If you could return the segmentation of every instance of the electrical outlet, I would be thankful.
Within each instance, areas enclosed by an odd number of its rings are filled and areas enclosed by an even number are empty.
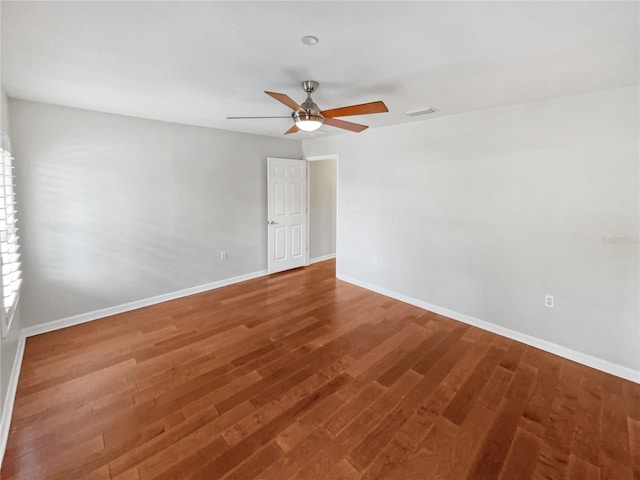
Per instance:
[[[227,258],[227,252],[225,251],[221,251],[220,254],[220,260],[227,260],[228,256]]]
[[[398,269],[402,268],[401,267],[401,262],[400,260],[396,260],[395,263],[395,267]]]
[[[372,263],[374,264],[378,264],[379,260],[379,259],[377,255],[374,255],[372,258]]]
[[[552,308],[554,308],[554,296],[550,295],[546,294],[548,295],[545,295],[545,304],[544,302],[545,307]]]

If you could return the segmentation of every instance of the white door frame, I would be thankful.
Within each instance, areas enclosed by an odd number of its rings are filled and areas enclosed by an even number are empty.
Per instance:
[[[339,187],[340,167],[339,154],[324,154],[322,155],[306,156],[302,158],[308,162],[326,160],[336,160],[336,273],[340,272],[339,265],[339,244],[338,240],[339,236],[339,227],[340,223],[339,219],[340,205],[339,201],[340,191]],[[310,203],[310,181],[309,168],[307,168],[307,242],[306,251],[307,257],[306,264],[310,265],[310,217],[309,213]]]

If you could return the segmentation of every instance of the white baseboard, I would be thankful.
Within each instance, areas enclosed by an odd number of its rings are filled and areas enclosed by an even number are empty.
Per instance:
[[[309,265],[327,260],[333,259],[336,258],[336,253],[326,255],[317,257],[310,259],[309,264]]]
[[[187,296],[215,289],[267,275],[267,270],[262,270],[256,272],[250,273],[173,292],[127,303],[116,306],[76,315],[30,327],[26,327],[22,329],[22,336],[28,337],[45,333],[114,315],[149,306]]]
[[[543,340],[538,338],[467,315],[419,300],[382,287],[341,274],[336,274],[338,279],[415,306],[491,332],[520,342],[576,362],[636,383],[640,383],[640,371],[629,368]]]
[[[7,444],[10,428],[11,419],[15,397],[16,397],[17,389],[25,346],[25,338],[22,334],[19,339],[13,367],[11,371],[8,387],[4,401],[0,423],[0,468],[1,466]]]

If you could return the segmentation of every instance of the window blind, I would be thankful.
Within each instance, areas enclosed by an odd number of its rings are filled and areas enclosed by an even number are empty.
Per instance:
[[[0,251],[2,294],[2,338],[7,335],[13,318],[18,300],[22,277],[19,247],[19,240],[17,224],[17,215],[14,178],[14,168],[9,137],[3,134],[0,150],[1,157],[0,170]]]

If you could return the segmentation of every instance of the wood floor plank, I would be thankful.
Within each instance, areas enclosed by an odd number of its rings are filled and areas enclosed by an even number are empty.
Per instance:
[[[491,375],[505,353],[496,347],[492,347],[480,361],[471,375],[458,391],[443,413],[443,416],[459,426],[462,423],[475,403],[477,397],[483,389]]]
[[[227,450],[213,461],[208,461],[194,474],[192,478],[210,479],[219,475],[223,475],[237,466],[246,458],[252,455],[261,447],[291,424],[295,416],[323,397],[329,395],[342,386],[347,380],[346,376],[341,375],[336,377],[315,391],[296,402],[283,412]]]
[[[468,346],[462,341],[447,345],[448,351],[428,367],[429,374],[424,376],[404,395],[394,403],[399,404],[385,415],[379,425],[375,427],[363,441],[351,454],[348,458],[349,462],[355,466],[357,470],[362,471],[372,462],[374,458],[385,446],[399,429],[411,418],[426,395],[443,379],[453,366],[462,356],[463,352]],[[448,337],[453,342],[460,337],[462,333],[457,336]],[[378,404],[385,398],[384,394],[377,403]]]
[[[287,478],[296,479],[316,478],[321,479],[332,465],[342,461],[349,452],[354,449],[357,444],[360,443],[373,427],[379,423],[382,418],[370,409],[366,409],[338,435],[326,444],[321,455],[315,455],[312,461],[307,462],[291,476]]]
[[[600,450],[614,461],[622,465],[631,465],[631,456],[628,425],[628,418],[624,409],[624,405],[617,401],[614,394],[605,391],[603,394],[603,409],[600,428]]]
[[[620,463],[616,459],[609,457],[607,453],[603,453],[601,458],[600,477],[603,480],[634,480],[634,473],[631,467]]]
[[[560,369],[562,364],[558,358],[549,356],[537,349],[528,349],[526,353],[531,353],[530,357],[534,363],[525,363],[538,369],[538,374],[535,379],[533,390],[527,402],[523,413],[522,426],[535,435],[541,438],[545,437],[545,431],[548,425],[549,413],[554,400],[561,392],[556,388],[559,381]]]
[[[503,396],[513,376],[513,372],[502,367],[498,366],[493,370],[492,374],[487,381],[478,399],[478,403],[495,412],[499,404],[500,400]]]
[[[421,443],[437,419],[441,416],[442,412],[446,407],[453,397],[455,393],[447,388],[442,382],[427,396],[415,412],[403,426],[401,430],[415,441]]]
[[[412,323],[408,323],[407,327],[397,330],[393,335],[386,339],[357,360],[349,369],[347,373],[355,378],[361,375],[391,352],[397,351],[399,347],[409,339],[417,337],[419,338],[425,335],[425,330],[416,326]]]
[[[439,342],[426,352],[422,357],[412,368],[420,374],[426,374],[439,359],[444,356],[453,343],[462,337],[465,332],[470,328],[468,325],[458,324]]]
[[[588,462],[573,454],[571,454],[568,467],[567,478],[571,479],[590,480],[600,480],[600,469],[596,466]]]
[[[533,348],[335,279],[335,261],[331,260],[128,312],[27,339],[8,442],[0,473],[2,480],[145,480],[149,479],[322,480],[514,479],[640,480],[640,386]]]
[[[468,478],[476,480],[497,478],[503,467],[516,432],[520,417],[529,394],[534,377],[530,368],[519,368],[513,376],[495,420],[489,431],[477,456]]]
[[[387,390],[376,382],[374,382],[361,391],[359,394],[346,403],[339,409],[335,413],[326,423],[326,428],[335,435],[338,435],[358,414],[366,409]]]
[[[409,455],[403,463],[393,470],[384,478],[388,479],[417,480],[422,480],[434,478],[434,473],[440,458],[440,451],[434,452],[424,448],[420,448],[419,450]],[[451,439],[445,440],[450,441]]]
[[[392,473],[397,467],[403,463],[408,456],[419,448],[419,444],[401,431],[393,437],[389,443],[373,461],[361,478],[364,480],[376,480],[384,478]]]
[[[322,427],[320,427],[307,436],[294,447],[264,471],[260,476],[262,480],[278,480],[290,478],[300,469],[305,465],[313,462],[315,457],[321,455],[321,451],[331,442],[333,438],[327,430]]]
[[[560,479],[564,478],[569,462],[572,434],[576,420],[576,414],[578,406],[578,392],[580,388],[580,372],[576,365],[571,362],[566,362],[561,365],[555,394],[551,403],[548,416],[544,423],[544,432],[540,448],[540,454],[534,475],[541,478]]]
[[[447,336],[447,331],[443,329],[438,329],[413,349],[405,354],[403,358],[378,377],[378,382],[383,385],[388,387],[394,383],[403,373],[411,368],[429,351],[441,342]]]
[[[380,422],[376,427],[351,454],[348,459],[349,463],[353,465],[358,471],[363,472],[366,468],[385,447],[391,440],[413,413],[412,409],[405,407],[395,409]]]
[[[640,421],[630,417],[628,419],[629,436],[630,440],[630,448],[632,459],[632,466],[634,473],[635,477],[640,477]]]
[[[511,371],[515,371],[518,366],[521,359],[524,354],[527,347],[523,344],[515,342],[511,342],[500,362],[500,366]]]
[[[110,469],[111,480],[140,480],[140,476],[136,467],[134,467],[120,474],[114,474]]]
[[[265,446],[252,456],[251,456],[228,474],[223,477],[226,480],[242,480],[258,478],[262,472],[279,458],[280,458],[283,452],[275,441],[271,441]]]
[[[601,419],[602,415],[602,389],[597,377],[589,372],[582,372],[582,384],[578,399],[578,407],[579,415],[576,415],[576,421],[571,444],[571,451],[576,455],[582,459],[593,465],[600,465],[599,447]]]
[[[120,474],[134,467],[139,466],[155,457],[161,462],[165,454],[177,444],[181,442],[192,442],[197,446],[199,436],[211,431],[214,435],[218,434],[230,425],[234,424],[253,412],[254,408],[249,402],[245,402],[221,417],[214,408],[203,410],[197,415],[187,420],[173,429],[168,431],[163,434],[129,449],[127,452],[114,459],[109,463],[113,475]]]
[[[435,478],[451,480],[455,480],[466,478],[472,466],[473,461],[477,454],[487,433],[492,425],[495,418],[494,414],[479,404],[475,404],[474,407],[459,427],[455,436],[451,442],[448,442],[442,450],[435,473]]]
[[[539,443],[541,442],[536,437],[522,429],[518,429],[513,441],[503,469],[500,476],[500,480],[509,480],[515,478],[531,478],[535,470],[537,462]]]
[[[319,392],[327,382],[336,382],[337,378],[346,379],[345,375],[340,375],[340,362],[336,362],[336,364],[320,371],[284,391],[250,415],[230,426],[222,434],[228,445],[236,445],[244,439],[281,416],[290,409],[291,405],[295,404],[299,399],[308,397],[315,392]],[[323,398],[318,395],[314,400],[316,406]]]

